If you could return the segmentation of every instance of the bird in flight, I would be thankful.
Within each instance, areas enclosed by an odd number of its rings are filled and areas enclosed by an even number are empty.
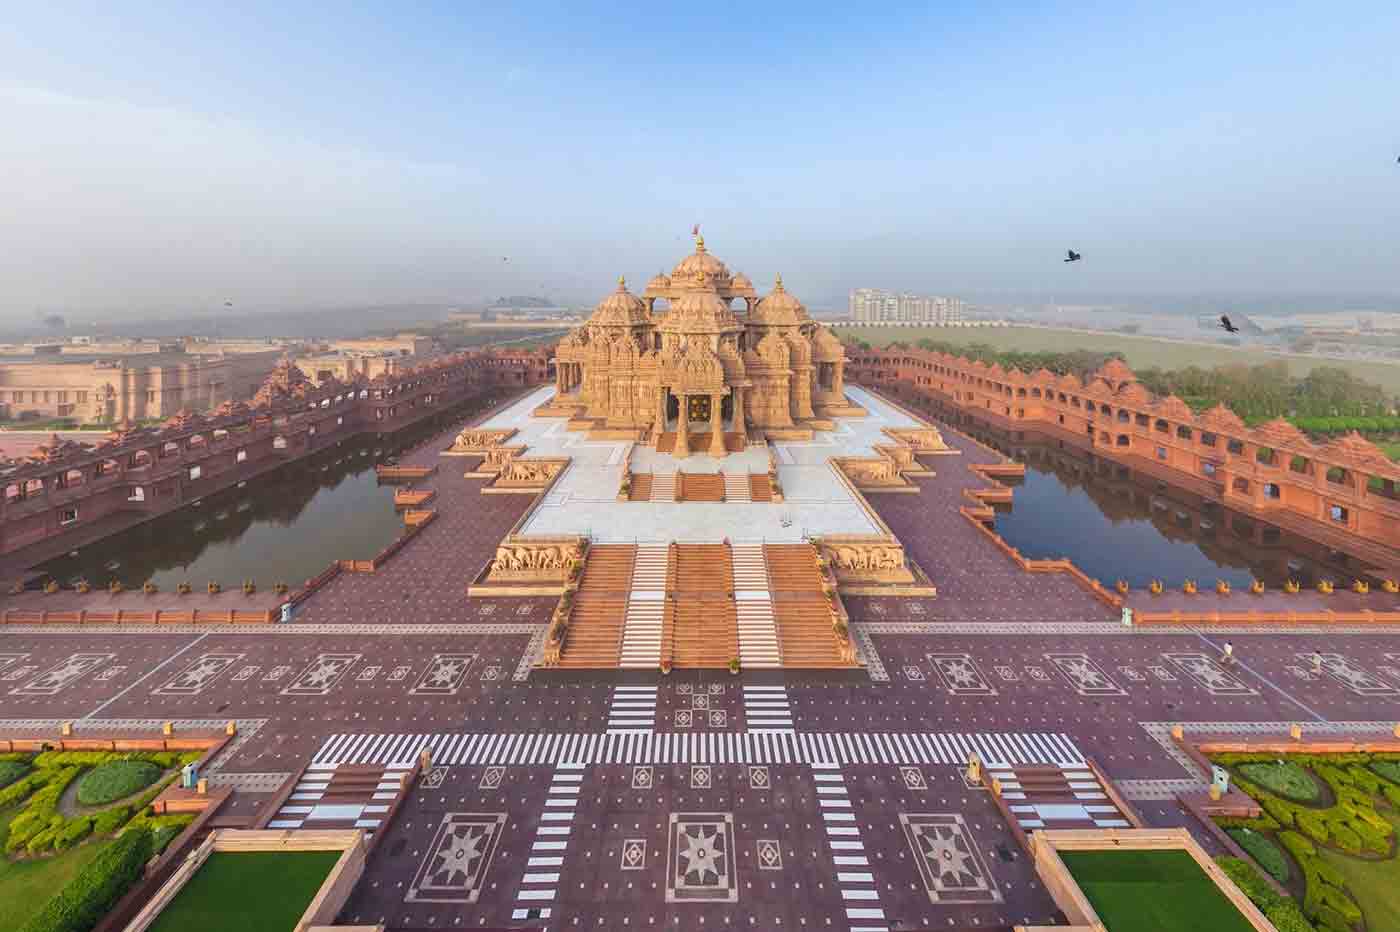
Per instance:
[[[228,300],[227,299],[224,303],[225,308],[226,307],[233,307],[233,302]]]
[[[509,257],[504,257],[503,255],[502,260],[504,262],[509,262]]]
[[[1229,333],[1238,333],[1240,329],[1233,325],[1228,315],[1221,315],[1220,320],[1220,327]]]
[[[1067,263],[1081,260],[1082,256],[1078,253],[1071,249],[1067,251],[1067,257],[1063,261]]]

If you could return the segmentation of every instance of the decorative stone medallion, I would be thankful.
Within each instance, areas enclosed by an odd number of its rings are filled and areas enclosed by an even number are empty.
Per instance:
[[[712,778],[711,767],[708,765],[692,765],[691,770],[691,789],[709,789],[712,785]]]
[[[901,813],[899,817],[931,902],[940,904],[963,903],[998,903],[1002,898],[984,865],[961,816],[953,813]]]
[[[507,816],[503,813],[466,813],[446,813],[434,836],[427,853],[405,895],[405,902],[474,903],[478,900],[486,873],[498,845]]]
[[[452,653],[448,654],[435,654],[422,675],[410,690],[410,694],[419,695],[453,695],[459,690],[476,655],[468,653]]]
[[[428,771],[424,778],[423,784],[426,789],[439,789],[443,784],[447,775],[448,769],[446,766],[435,766]]]
[[[620,868],[625,871],[634,870],[641,870],[645,868],[646,852],[646,844],[644,839],[626,839],[623,844]]]
[[[11,691],[16,695],[52,695],[57,693],[116,656],[111,653],[75,653],[46,671],[38,677],[21,687]]]
[[[781,846],[777,839],[759,839],[756,843],[756,856],[760,870],[782,870]]]
[[[496,765],[486,767],[479,783],[479,789],[486,790],[493,790],[497,789],[501,786],[506,769],[504,766]]]
[[[653,770],[651,766],[634,766],[632,774],[632,778],[631,785],[633,789],[651,789],[653,785]]]
[[[226,670],[244,657],[243,653],[212,652],[203,654],[155,691],[158,695],[191,695],[200,693]]]
[[[1043,656],[1063,675],[1076,692],[1083,696],[1102,696],[1125,695],[1126,693],[1107,673],[1086,654],[1080,653],[1047,653]]]
[[[765,790],[771,788],[771,778],[768,766],[748,766],[748,777],[751,789],[760,790]]]
[[[297,675],[295,679],[282,691],[282,695],[295,696],[316,696],[328,694],[362,656],[358,653],[321,653]]]
[[[927,655],[949,693],[955,695],[970,695],[993,696],[998,694],[983,674],[974,659],[967,653],[932,653]]]
[[[912,790],[927,790],[927,785],[924,776],[919,768],[904,766],[900,768],[901,777],[907,789]]]
[[[727,711],[722,709],[709,710],[709,725],[713,728],[727,728]]]
[[[1209,656],[1196,652],[1183,652],[1179,653],[1165,653],[1161,655],[1214,696],[1233,696],[1256,695],[1256,691],[1238,678],[1227,672]]]
[[[701,902],[738,902],[738,888],[733,861],[733,813],[672,813],[669,817],[666,903]]]

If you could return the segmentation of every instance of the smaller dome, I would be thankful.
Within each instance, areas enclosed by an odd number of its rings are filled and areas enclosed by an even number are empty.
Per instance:
[[[731,289],[736,291],[748,289],[751,290],[753,286],[752,280],[742,273],[735,273],[731,281]]]
[[[671,287],[672,283],[671,278],[663,272],[652,277],[647,283],[646,290],[661,289],[666,289]]]
[[[627,291],[625,278],[619,277],[617,290],[602,300],[596,307],[588,322],[593,325],[612,326],[630,326],[649,322],[645,303],[639,298]]]
[[[758,302],[750,318],[751,321],[774,325],[797,325],[809,319],[806,309],[796,297],[785,291],[780,274],[778,275],[772,292]]]

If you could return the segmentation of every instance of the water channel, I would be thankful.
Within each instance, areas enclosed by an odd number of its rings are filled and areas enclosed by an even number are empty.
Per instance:
[[[1207,590],[1220,578],[1241,589],[1257,578],[1273,589],[1291,578],[1307,586],[1324,577],[1346,584],[1361,570],[1356,559],[1270,526],[1256,527],[1256,521],[1080,449],[1059,446],[1056,441],[1014,442],[990,432],[974,431],[973,435],[1027,466],[1025,479],[1007,481],[1015,490],[1013,504],[996,507],[995,527],[1000,535],[1029,558],[1067,557],[1087,573],[1109,585],[1122,578],[1137,589],[1158,578],[1174,589],[1190,578]]]
[[[118,579],[130,589],[151,581],[166,591],[184,581],[201,590],[210,580],[235,589],[246,578],[265,588],[279,581],[297,587],[338,559],[370,559],[404,532],[403,520],[393,506],[394,485],[379,485],[374,468],[465,417],[471,402],[462,411],[445,413],[391,435],[359,434],[308,458],[291,463],[162,516],[35,567],[40,576],[31,585],[53,578],[68,587],[83,577],[96,588]]]

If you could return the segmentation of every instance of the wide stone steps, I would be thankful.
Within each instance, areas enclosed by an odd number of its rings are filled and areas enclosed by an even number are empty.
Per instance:
[[[771,481],[766,473],[750,474],[748,478],[750,487],[750,497],[753,502],[769,502],[773,501]]]
[[[658,473],[651,476],[651,488],[650,501],[657,502],[673,502],[677,500],[676,496],[677,478],[675,473]]]
[[[590,548],[572,611],[569,629],[560,655],[559,666],[567,668],[613,668],[619,666],[627,602],[626,593],[630,590],[637,548],[633,545],[596,545]]]
[[[633,569],[621,645],[619,663],[624,668],[657,668],[660,663],[668,574],[669,547],[665,545],[638,546]]]
[[[630,501],[648,502],[652,500],[653,488],[653,476],[649,473],[633,473],[629,496]]]

